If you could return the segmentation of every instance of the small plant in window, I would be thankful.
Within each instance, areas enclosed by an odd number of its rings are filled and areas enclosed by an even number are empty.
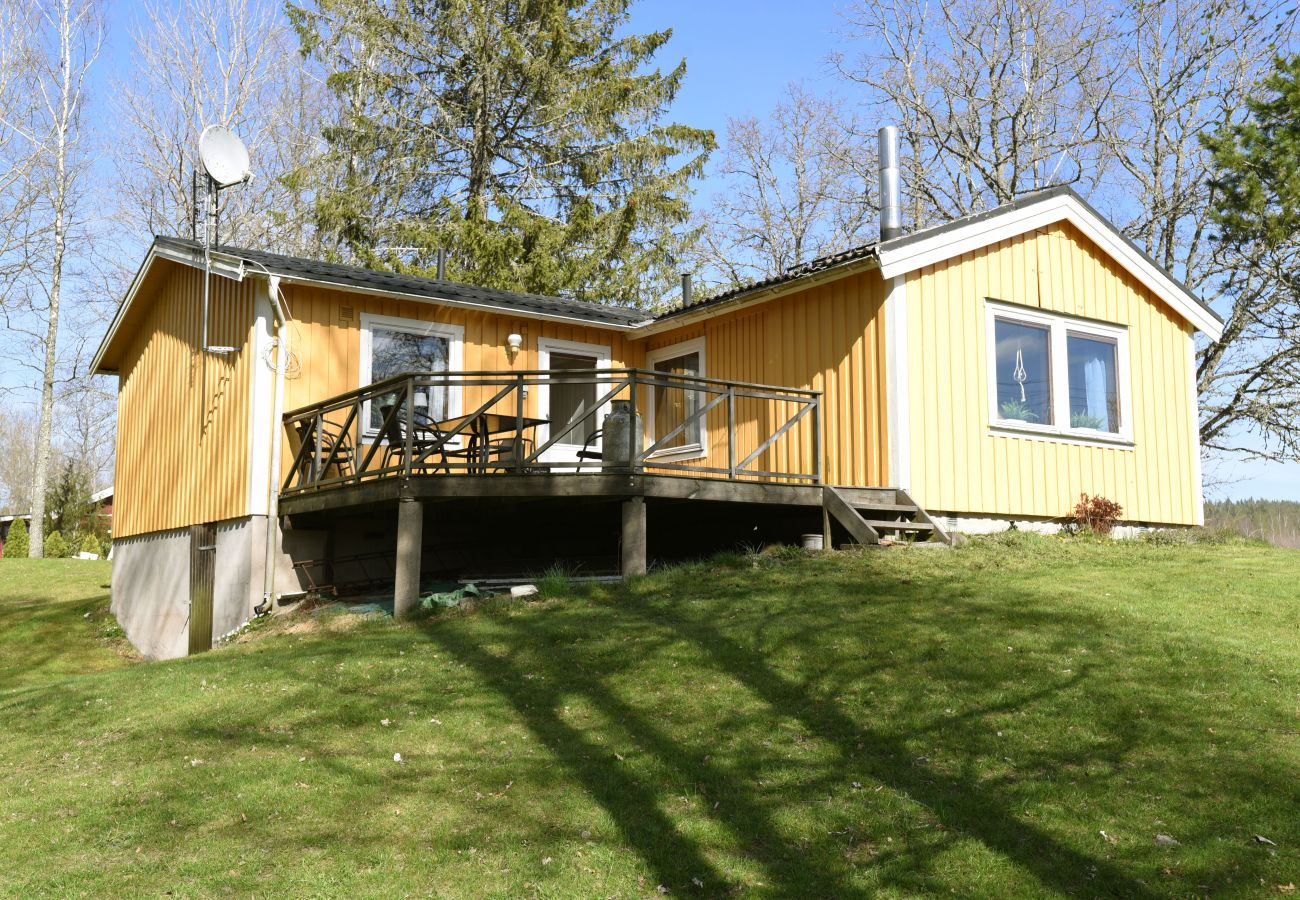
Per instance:
[[[1039,417],[1036,411],[1025,401],[1012,399],[1003,401],[998,408],[1002,419],[1017,420],[1028,422],[1037,422]]]
[[[1084,492],[1075,507],[1073,517],[1080,530],[1086,529],[1097,535],[1109,535],[1122,515],[1123,509],[1121,505],[1099,495],[1090,497]]]
[[[1074,412],[1071,416],[1071,427],[1099,430],[1103,429],[1104,424],[1101,418],[1084,412]]]

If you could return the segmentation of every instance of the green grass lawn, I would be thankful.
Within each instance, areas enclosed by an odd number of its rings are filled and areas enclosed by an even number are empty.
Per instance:
[[[1280,896],[1300,882],[1300,553],[1250,543],[1163,545],[1015,537],[960,549],[721,558],[614,587],[446,614],[421,623],[263,629],[256,639],[193,659],[132,666],[105,642],[106,569],[95,564],[0,561],[0,891],[11,895],[620,896],[858,896]]]

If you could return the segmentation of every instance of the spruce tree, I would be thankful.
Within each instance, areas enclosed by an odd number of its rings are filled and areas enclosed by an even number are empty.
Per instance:
[[[642,301],[667,287],[686,223],[690,180],[699,176],[715,140],[709,131],[661,121],[685,78],[685,60],[662,72],[652,62],[672,33],[624,34],[631,0],[313,0],[288,7],[306,53],[322,63],[341,109],[337,123],[326,130],[328,152],[313,171],[338,173],[317,187],[316,215],[322,236],[338,255],[366,265],[429,274],[438,248],[448,251],[448,277],[489,286],[618,302]]]

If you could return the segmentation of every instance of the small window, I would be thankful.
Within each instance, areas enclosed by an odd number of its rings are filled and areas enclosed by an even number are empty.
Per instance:
[[[1070,419],[1070,427],[1113,433],[1119,432],[1119,419],[1117,373],[1117,346],[1113,340],[1070,333],[1067,338]]]
[[[660,436],[668,435],[685,423],[706,404],[707,399],[702,391],[693,388],[689,381],[678,382],[682,387],[671,386],[673,376],[704,377],[704,347],[701,339],[662,349],[648,354],[647,361],[651,369],[658,375],[668,376],[664,385],[653,386],[650,391],[651,441],[657,441]],[[657,453],[676,455],[699,454],[703,452],[704,425],[701,417],[689,422],[684,429],[661,446]]]
[[[361,388],[402,374],[458,371],[462,330],[455,326],[362,314],[362,349],[359,374]],[[434,385],[416,389],[413,399],[415,415],[434,421],[446,420],[459,414],[459,390],[443,385]],[[368,404],[365,413],[368,434],[376,434],[382,425],[385,407],[396,400],[396,393]]]
[[[1131,440],[1131,428],[1127,420],[1127,331],[1121,327],[1079,320],[989,301],[990,366],[991,423],[1001,429],[1034,432],[1097,440]]]
[[[1018,322],[998,317],[995,322],[997,385],[997,398],[999,417],[1006,420],[1049,425],[1053,423],[1051,395],[1052,380],[1051,369],[1050,328]]]

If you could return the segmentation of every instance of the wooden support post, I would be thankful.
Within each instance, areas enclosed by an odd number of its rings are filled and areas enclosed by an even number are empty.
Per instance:
[[[645,574],[647,570],[647,552],[646,548],[647,522],[645,500],[644,496],[634,496],[622,502],[621,553],[621,573],[624,577]]]
[[[831,514],[824,504],[821,506],[823,525],[823,550],[830,550],[834,549],[833,540],[833,532],[831,520]]]
[[[397,543],[396,549],[394,595],[394,618],[402,618],[414,609],[418,601],[420,586],[423,515],[423,503],[412,499],[402,498],[398,502]]]

